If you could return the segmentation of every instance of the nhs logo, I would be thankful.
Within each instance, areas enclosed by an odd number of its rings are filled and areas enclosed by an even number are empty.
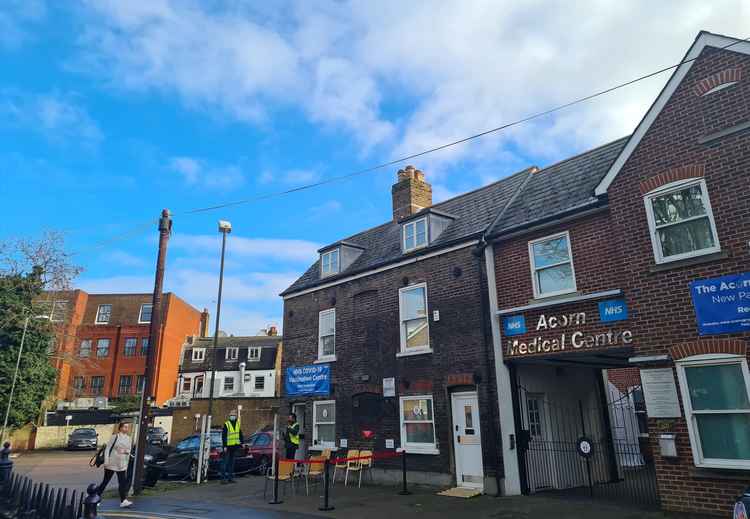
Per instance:
[[[503,321],[503,326],[505,336],[511,336],[525,334],[527,330],[526,328],[525,319],[523,315],[513,316],[505,317]]]
[[[624,320],[628,319],[628,312],[626,302],[622,299],[618,299],[616,300],[609,300],[598,303],[600,320],[603,322],[608,322]]]

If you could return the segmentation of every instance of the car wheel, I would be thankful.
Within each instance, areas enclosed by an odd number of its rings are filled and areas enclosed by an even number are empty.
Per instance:
[[[191,481],[195,481],[197,480],[198,470],[198,464],[197,460],[193,460],[190,465],[189,472],[189,477]]]
[[[268,467],[270,467],[270,459],[266,456],[262,456],[259,462],[259,464],[257,468],[257,472],[262,475],[266,472]]]

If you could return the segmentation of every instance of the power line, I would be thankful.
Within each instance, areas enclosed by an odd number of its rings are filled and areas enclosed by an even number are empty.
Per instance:
[[[187,215],[198,214],[255,202],[286,195],[349,179],[402,163],[417,158],[468,142],[551,114],[593,99],[677,68],[682,65],[695,61],[699,57],[696,56],[610,87],[556,106],[472,135],[362,169],[284,190],[267,193],[247,198],[189,210],[176,213],[174,215]],[[154,224],[158,220],[151,220],[146,224],[140,225],[132,231],[101,241],[88,248],[99,248],[122,239],[126,239],[143,228]],[[750,36],[717,48],[724,50],[741,43],[749,41]]]

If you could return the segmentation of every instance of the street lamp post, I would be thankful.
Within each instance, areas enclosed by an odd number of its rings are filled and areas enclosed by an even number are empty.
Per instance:
[[[211,372],[208,404],[206,425],[202,435],[201,444],[201,451],[205,450],[210,443],[210,435],[212,419],[212,413],[215,385],[215,375],[217,359],[218,345],[218,338],[220,323],[220,316],[222,296],[225,254],[227,235],[231,233],[232,227],[230,222],[222,220],[218,221],[218,229],[222,236],[222,242],[219,279],[218,293],[216,309],[215,330],[213,340],[213,350],[211,358]],[[204,459],[205,463],[208,463],[207,455]],[[198,469],[202,470],[203,466]]]
[[[4,440],[10,413],[13,397],[21,360],[27,330],[30,318],[28,315],[25,319],[16,365],[6,410],[2,431],[0,435],[0,443]]]

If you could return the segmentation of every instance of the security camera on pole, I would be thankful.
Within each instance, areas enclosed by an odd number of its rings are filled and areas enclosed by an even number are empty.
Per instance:
[[[207,418],[201,436],[200,453],[207,451],[210,447],[210,437],[213,406],[215,379],[215,374],[217,359],[221,304],[223,283],[224,263],[227,235],[231,233],[232,227],[230,222],[222,220],[218,221],[218,229],[222,236],[222,242],[218,294],[216,310],[215,330],[213,340],[213,351],[211,355],[211,372]],[[197,473],[200,475],[207,472],[209,457],[205,454],[202,458],[202,465]]]

